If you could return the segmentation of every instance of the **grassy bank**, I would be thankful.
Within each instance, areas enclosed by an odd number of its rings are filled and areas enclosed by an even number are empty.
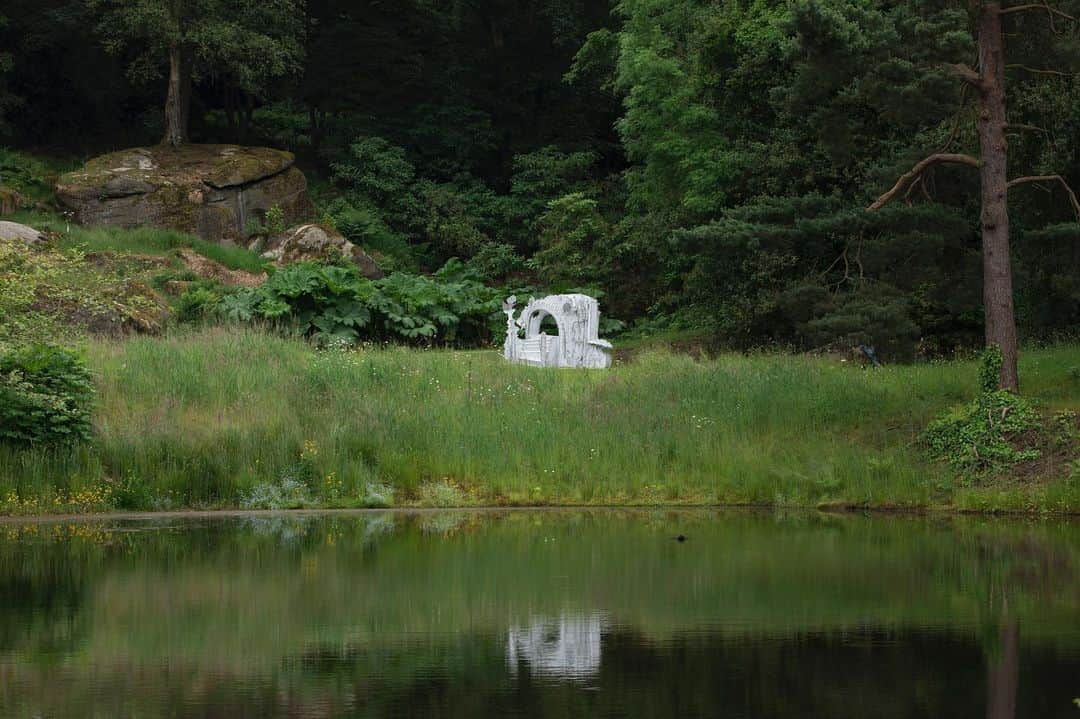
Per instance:
[[[607,372],[547,371],[506,365],[496,353],[373,348],[354,352],[315,351],[307,344],[246,329],[216,328],[166,337],[91,343],[87,352],[99,386],[94,442],[69,449],[0,449],[0,509],[8,513],[118,508],[159,509],[184,507],[535,504],[749,504],[810,506],[835,503],[869,506],[1080,511],[1080,478],[1071,470],[964,481],[944,466],[926,462],[915,440],[933,416],[975,394],[975,364],[959,363],[864,370],[828,361],[788,356],[727,356],[708,361],[648,351]],[[1047,410],[1080,408],[1080,346],[1025,352],[1022,370],[1026,394]]]

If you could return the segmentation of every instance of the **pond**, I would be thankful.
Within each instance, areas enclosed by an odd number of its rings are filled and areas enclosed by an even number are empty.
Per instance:
[[[623,510],[289,514],[0,524],[0,717],[875,717],[1080,718],[1080,522],[701,511],[627,511]]]

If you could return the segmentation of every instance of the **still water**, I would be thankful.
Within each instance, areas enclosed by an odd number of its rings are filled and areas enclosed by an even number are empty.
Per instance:
[[[956,518],[897,518],[732,512],[524,512],[255,515],[250,517],[0,524],[0,717],[26,717],[837,717],[1024,717],[1080,719],[1080,523]]]

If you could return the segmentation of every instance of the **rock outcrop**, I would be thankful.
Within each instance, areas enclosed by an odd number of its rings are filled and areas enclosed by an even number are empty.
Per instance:
[[[277,264],[285,264],[297,261],[325,261],[343,258],[355,264],[364,276],[370,279],[382,278],[383,273],[375,261],[360,248],[352,243],[335,230],[316,224],[306,224],[291,228],[285,232],[269,239],[263,247],[262,257],[268,259]]]
[[[0,216],[8,215],[12,214],[27,204],[26,200],[16,191],[10,188],[0,185]]]
[[[30,246],[41,244],[45,242],[47,238],[44,234],[33,228],[26,225],[8,221],[0,221],[0,240],[18,241]]]
[[[299,219],[310,211],[304,174],[295,167],[292,153],[274,149],[225,145],[185,145],[178,148],[160,146],[123,150],[92,159],[80,170],[64,174],[57,183],[57,196],[72,211],[79,222],[87,225],[154,226],[188,232],[214,242],[233,243],[241,238],[249,220],[262,221],[270,207],[280,207],[287,221]]]
[[[224,265],[201,255],[189,248],[181,248],[176,250],[176,254],[188,270],[201,277],[207,278],[228,286],[257,287],[267,280],[267,276],[264,272],[256,274],[238,269],[230,269]]]

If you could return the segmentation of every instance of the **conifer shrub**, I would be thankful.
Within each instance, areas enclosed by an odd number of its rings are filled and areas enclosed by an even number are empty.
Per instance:
[[[90,372],[81,358],[72,351],[48,345],[36,344],[15,348],[0,355],[0,441],[21,444],[39,444],[69,442],[89,439],[91,432],[90,418],[94,396]]]

